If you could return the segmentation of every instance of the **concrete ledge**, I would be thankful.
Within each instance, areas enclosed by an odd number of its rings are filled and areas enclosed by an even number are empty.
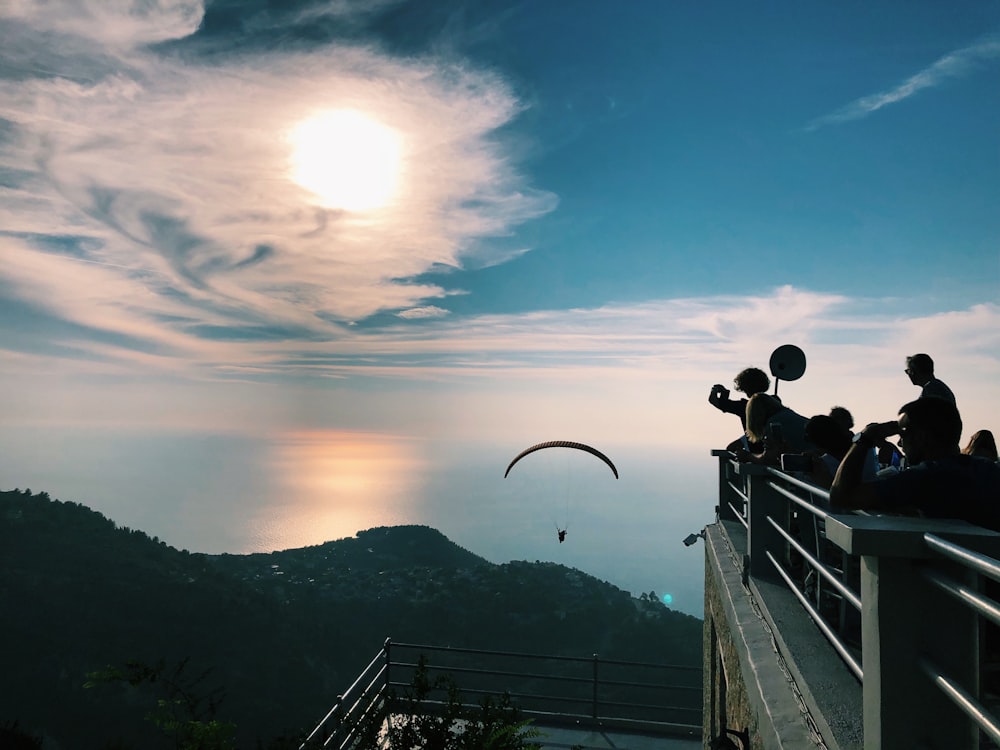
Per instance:
[[[771,627],[786,665],[819,732],[830,750],[861,750],[864,746],[863,715],[863,689],[860,683],[783,582],[779,583],[753,580],[751,586],[761,610]]]
[[[721,609],[715,616],[722,616],[738,662],[739,677],[744,685],[752,721],[750,726],[754,748],[799,750],[817,746],[814,735],[803,714],[800,702],[793,691],[788,672],[783,669],[775,651],[775,642],[762,617],[754,608],[750,594],[742,585],[742,562],[731,557],[728,537],[718,523],[706,527],[706,566],[715,579],[715,588]],[[828,747],[839,748],[832,738],[823,737]],[[816,645],[818,649],[829,646],[824,640]]]
[[[872,555],[884,557],[927,558],[932,556],[923,539],[924,534],[929,532],[973,550],[996,549],[993,545],[1000,545],[1000,533],[982,528],[964,521],[893,516],[845,515],[831,515],[826,522],[826,537],[850,555]]]

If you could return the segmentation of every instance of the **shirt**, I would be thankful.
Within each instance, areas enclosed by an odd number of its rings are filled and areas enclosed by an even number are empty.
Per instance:
[[[932,378],[922,387],[921,398],[928,397],[934,397],[946,399],[953,404],[957,403],[954,395],[950,388],[942,381],[936,378]]]
[[[915,510],[925,517],[959,519],[1000,532],[1000,464],[985,458],[959,454],[941,459],[926,461],[871,483],[880,502],[877,509],[898,512]]]

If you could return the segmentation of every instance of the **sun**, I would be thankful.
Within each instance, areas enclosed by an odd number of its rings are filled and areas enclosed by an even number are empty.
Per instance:
[[[292,180],[318,197],[323,206],[355,212],[377,209],[391,202],[398,188],[401,159],[401,145],[398,133],[370,116],[354,110],[331,110],[312,117],[298,124],[290,134],[292,149]]]

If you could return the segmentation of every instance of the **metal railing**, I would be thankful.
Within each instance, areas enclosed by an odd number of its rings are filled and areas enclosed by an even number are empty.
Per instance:
[[[315,748],[332,748],[336,750],[348,750],[359,744],[365,724],[371,722],[380,723],[388,712],[388,655],[387,644],[371,661],[354,682],[342,695],[338,695],[333,706],[300,746],[300,750]]]
[[[720,459],[720,519],[737,521],[749,532],[744,574],[782,580],[858,680],[863,678],[861,659],[860,628],[861,597],[859,592],[858,560],[827,540],[826,523],[829,516],[829,492],[823,488],[772,467],[737,463],[729,451],[712,451]],[[751,494],[757,498],[756,505],[750,501]]]
[[[738,463],[728,451],[712,451],[719,460],[719,521],[744,554],[744,585],[757,581],[779,582],[787,588],[858,681],[864,693],[865,747],[927,746],[944,748],[977,747],[981,736],[1000,746],[1000,722],[995,712],[1000,706],[1000,663],[1000,535],[963,522],[831,512],[828,491],[772,467]],[[761,587],[750,586],[756,597]]]
[[[946,670],[939,666],[933,655],[928,655],[920,660],[921,669],[954,705],[964,713],[995,743],[1000,744],[1000,721],[974,695],[976,689],[946,676]],[[979,616],[986,618],[995,625],[1000,625],[1000,606],[992,599],[982,594],[974,587],[933,569],[925,569],[920,571],[927,582],[945,593]],[[962,569],[984,576],[993,582],[1000,583],[1000,562],[990,557],[980,554],[948,541],[932,533],[924,533],[923,540],[931,552],[941,558],[958,564]],[[980,660],[980,674],[976,675],[978,685],[982,687],[981,671],[996,654],[990,653],[990,647],[996,647],[996,643],[987,643],[986,660]]]
[[[419,669],[424,669],[429,679],[447,674],[457,688],[462,705],[473,709],[484,699],[506,696],[521,716],[544,726],[578,725],[629,730],[655,736],[700,737],[702,706],[702,668],[604,659],[597,656],[577,657],[494,651],[392,642],[388,638],[379,652],[306,739],[299,750],[324,747],[348,750],[360,743],[359,727],[373,720],[377,723],[399,711]],[[423,705],[429,711],[446,700],[445,688],[434,688],[435,695]]]

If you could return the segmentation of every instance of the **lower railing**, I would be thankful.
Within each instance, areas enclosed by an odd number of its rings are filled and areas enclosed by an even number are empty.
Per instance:
[[[1000,701],[1000,607],[996,600],[1000,585],[1000,534],[960,521],[831,512],[828,493],[808,481],[770,467],[738,463],[728,451],[713,451],[720,461],[718,519],[743,546],[743,583],[754,596],[766,601],[767,584],[779,583],[791,592],[859,684],[863,694],[864,747],[975,748],[984,737],[1000,746],[1000,723],[995,713]]]
[[[700,738],[702,711],[702,669],[694,667],[611,660],[594,655],[590,657],[554,656],[400,643],[387,639],[379,652],[308,737],[300,748],[354,748],[359,741],[359,728],[397,712],[414,683],[415,675],[422,669],[431,685],[437,676],[448,675],[464,706],[474,707],[487,698],[506,696],[522,718],[530,719],[542,726],[588,726],[620,729],[653,736]],[[444,687],[435,687],[436,694],[422,704],[426,709],[448,698]]]

